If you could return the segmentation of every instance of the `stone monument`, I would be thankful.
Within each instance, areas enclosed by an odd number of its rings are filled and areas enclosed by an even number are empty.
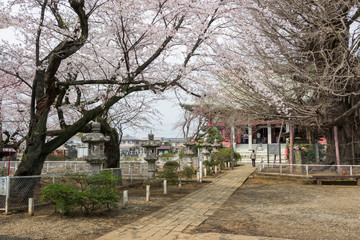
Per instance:
[[[144,142],[141,146],[146,149],[146,155],[144,158],[144,160],[148,162],[148,179],[155,179],[155,175],[157,170],[156,167],[155,163],[158,159],[156,152],[156,148],[161,146],[161,143],[158,141],[154,140],[154,135],[151,131],[150,134],[148,136],[148,140],[144,141]]]
[[[201,144],[200,145],[202,148],[202,154],[204,157],[204,161],[210,160],[208,159],[210,154],[209,148],[211,145],[207,140],[207,139],[205,136],[204,142]]]
[[[103,143],[110,141],[110,137],[108,136],[105,137],[104,134],[100,133],[100,127],[101,129],[100,123],[96,122],[92,122],[92,132],[81,138],[82,142],[87,143],[88,143],[88,156],[85,157],[85,160],[89,163],[90,163],[92,171],[92,174],[96,174],[99,173],[102,168],[102,165],[105,163],[106,159],[105,152],[104,154],[105,144]]]
[[[194,152],[192,150],[195,145],[195,142],[191,141],[191,139],[189,138],[187,138],[184,144],[184,145],[186,148],[185,155],[188,160],[187,161],[187,165],[189,166],[193,166],[193,162],[192,157],[194,154]]]

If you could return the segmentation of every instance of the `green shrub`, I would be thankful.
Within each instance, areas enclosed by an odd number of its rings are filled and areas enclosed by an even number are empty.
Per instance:
[[[231,160],[231,148],[222,148],[216,153],[211,156],[211,160],[219,163],[230,162]],[[235,152],[234,153],[234,160],[236,161],[241,160],[241,155],[239,153]]]
[[[177,169],[180,165],[177,161],[168,161],[164,164],[164,168],[173,168]]]
[[[55,212],[58,212],[62,214],[67,214],[79,204],[79,193],[77,187],[69,184],[67,183],[53,183],[44,187],[41,191],[42,197],[41,195],[41,200],[44,201],[50,202],[55,205]]]
[[[118,186],[119,179],[110,171],[103,171],[98,174],[86,177],[87,178],[79,177],[78,176],[79,182],[82,186],[82,191],[80,192],[79,203],[86,214],[94,213],[97,210],[105,208],[109,209],[117,206],[117,204],[120,200]]]
[[[162,174],[161,172],[161,177],[165,178],[168,182],[169,184],[174,185],[179,183],[179,175],[177,171],[180,165],[178,162],[174,161],[169,161],[164,164]]]
[[[168,161],[169,160],[175,156],[176,155],[168,152],[161,154],[159,157],[164,160]]]
[[[96,175],[78,174],[74,174],[68,175],[69,179],[73,181],[79,188],[74,185],[67,183],[58,184],[58,183],[47,185],[42,191],[42,199],[45,201],[49,201],[53,204],[55,204],[55,211],[63,214],[67,214],[76,207],[80,207],[87,215],[100,209],[116,207],[120,199],[118,185],[119,179],[110,171],[103,171]]]
[[[7,168],[3,167],[4,168],[0,168],[0,176],[7,176],[8,170]]]
[[[179,152],[179,159],[183,159],[185,157],[185,153],[183,152]]]
[[[193,179],[192,178],[192,177],[195,172],[192,166],[186,166],[185,168],[184,166],[183,173],[185,176],[187,180]]]

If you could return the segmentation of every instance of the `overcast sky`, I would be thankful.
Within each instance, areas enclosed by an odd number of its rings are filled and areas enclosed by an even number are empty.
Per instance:
[[[178,101],[174,95],[170,90],[166,95],[167,100],[161,100],[156,102],[152,107],[156,108],[161,114],[159,117],[162,123],[154,122],[152,126],[155,137],[183,138],[182,132],[180,127],[173,129],[182,117],[183,112],[180,106]],[[128,134],[128,135],[141,138],[145,137],[149,134],[150,130],[138,130],[134,131],[134,130],[127,129],[124,131],[124,135]]]

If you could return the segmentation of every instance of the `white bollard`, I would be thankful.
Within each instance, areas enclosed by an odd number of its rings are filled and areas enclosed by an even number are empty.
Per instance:
[[[29,198],[28,205],[28,214],[32,216],[33,214],[34,216],[34,203],[33,198]]]
[[[164,180],[164,184],[163,182],[164,188],[164,195],[168,194],[167,193],[167,180]]]
[[[126,208],[128,205],[128,190],[124,190],[123,195],[123,201],[122,208]]]
[[[199,183],[200,179],[200,174],[201,173],[197,172],[197,180]]]
[[[215,164],[215,175],[217,172],[217,166]]]
[[[146,201],[150,201],[150,185],[146,185]]]
[[[204,168],[204,178],[208,177],[207,176],[207,170],[208,169]]]
[[[179,185],[178,186],[180,190],[182,186],[181,180],[181,176],[179,176]]]

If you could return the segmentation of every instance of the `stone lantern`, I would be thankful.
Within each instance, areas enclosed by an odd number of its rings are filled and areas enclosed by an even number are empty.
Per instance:
[[[154,139],[154,135],[151,131],[150,134],[148,136],[148,140],[144,141],[144,142],[141,146],[146,149],[146,155],[144,159],[144,160],[148,162],[148,178],[151,179],[155,179],[156,167],[155,163],[158,159],[156,152],[156,148],[161,146],[161,144],[159,141],[155,141]]]
[[[100,133],[100,127],[101,129],[100,123],[96,122],[92,122],[92,132],[81,138],[82,142],[87,143],[88,143],[88,156],[85,157],[85,160],[89,163],[90,163],[93,175],[94,174],[99,173],[102,168],[102,166],[105,162],[106,161],[106,157],[104,152],[105,146],[105,142],[111,141],[109,136],[106,136],[105,138],[104,134]]]
[[[218,148],[222,145],[216,141],[218,140],[216,139],[215,139],[213,144],[211,145],[212,149],[212,152],[213,154],[218,152]]]
[[[202,153],[204,156],[204,161],[208,160],[208,156],[210,155],[209,148],[211,145],[208,141],[207,143],[207,138],[205,138],[204,141],[205,142],[199,145],[202,147]]]
[[[191,139],[189,138],[187,138],[184,144],[184,145],[186,148],[185,154],[186,158],[188,158],[187,164],[188,166],[192,166],[193,164],[192,155],[193,157],[194,153],[192,150],[195,145],[195,142],[191,141]]]

